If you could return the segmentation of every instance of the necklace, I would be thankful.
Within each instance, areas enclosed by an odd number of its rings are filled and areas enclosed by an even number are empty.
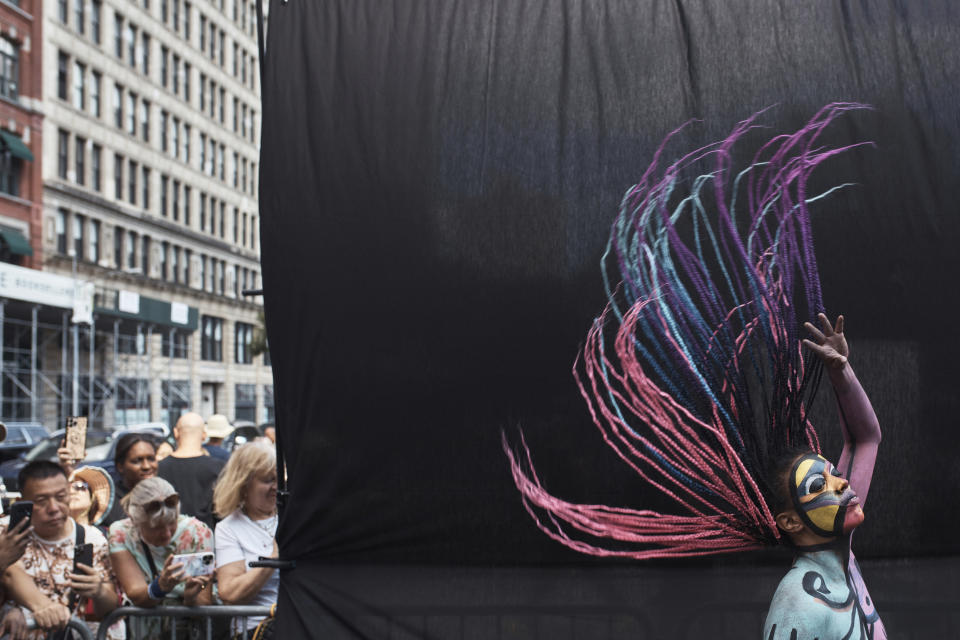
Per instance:
[[[255,520],[247,516],[250,521],[272,538],[274,537],[277,525],[278,516],[275,514],[264,520]]]

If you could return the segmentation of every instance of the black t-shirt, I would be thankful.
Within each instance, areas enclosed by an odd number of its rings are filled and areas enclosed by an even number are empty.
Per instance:
[[[158,466],[158,476],[168,481],[177,491],[180,496],[181,513],[195,517],[213,529],[216,523],[212,508],[213,488],[219,474],[226,463],[211,456],[199,456],[187,458],[178,458],[171,455],[163,459]]]

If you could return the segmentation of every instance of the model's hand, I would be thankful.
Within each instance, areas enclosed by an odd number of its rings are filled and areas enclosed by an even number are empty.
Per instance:
[[[101,574],[93,568],[81,563],[77,563],[77,573],[68,573],[71,589],[79,595],[91,598],[97,597],[103,584],[103,580]]]
[[[25,518],[20,522],[11,530],[7,529],[0,533],[0,572],[5,571],[7,567],[16,562],[23,554],[31,533],[30,519]]]
[[[50,602],[49,604],[33,611],[33,614],[37,627],[46,631],[63,629],[69,621],[70,617],[70,611],[66,606],[56,603]]]
[[[182,563],[172,563],[174,555],[171,555],[167,557],[162,570],[158,578],[158,585],[162,591],[167,592],[171,591],[181,582],[185,579],[184,566]]]
[[[22,612],[19,607],[13,606],[7,613],[0,622],[0,637],[7,638],[11,640],[27,640],[29,636],[26,620]]]
[[[844,317],[840,315],[833,326],[825,314],[821,313],[817,315],[822,327],[822,332],[809,322],[804,323],[804,327],[810,333],[814,340],[804,339],[802,343],[816,353],[826,366],[835,369],[841,369],[846,365],[849,354],[849,349],[844,334]]]

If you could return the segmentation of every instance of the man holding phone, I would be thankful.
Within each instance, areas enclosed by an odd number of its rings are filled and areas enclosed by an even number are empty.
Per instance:
[[[22,558],[4,571],[3,582],[9,595],[19,604],[31,610],[39,628],[46,630],[60,628],[65,625],[71,614],[84,618],[87,613],[94,619],[101,618],[118,606],[118,600],[107,553],[107,541],[96,527],[79,525],[69,516],[69,489],[67,475],[60,466],[48,461],[33,461],[20,470],[19,483],[24,499],[34,503],[30,522],[32,529]],[[111,628],[107,638],[116,639],[124,637],[119,631]],[[96,634],[98,624],[88,621],[92,633]],[[35,632],[35,637],[44,638],[43,632]]]

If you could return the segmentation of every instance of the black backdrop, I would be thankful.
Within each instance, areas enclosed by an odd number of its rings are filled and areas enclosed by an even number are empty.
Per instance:
[[[609,583],[648,570],[667,580],[766,562],[766,556],[693,563],[618,564],[579,556],[542,536],[522,509],[499,444],[500,430],[522,426],[548,489],[567,499],[639,507],[664,505],[601,443],[569,372],[588,325],[605,303],[598,262],[623,192],[636,182],[663,136],[691,117],[701,118],[670,145],[673,156],[722,137],[737,121],[773,104],[761,120],[770,128],[743,142],[747,152],[764,137],[797,129],[827,101],[871,103],[875,110],[849,113],[831,127],[829,143],[876,142],[828,162],[814,175],[819,186],[858,183],[813,207],[815,239],[828,311],[846,313],[854,365],[874,403],[885,433],[867,519],[854,546],[861,557],[897,558],[956,554],[958,381],[958,262],[960,174],[960,14],[954,2],[864,2],[481,0],[291,0],[271,3],[263,85],[264,113],[260,194],[263,277],[280,443],[287,461],[291,496],[279,529],[281,553],[298,564],[283,574],[280,626],[291,637],[325,637],[469,636],[470,625],[460,621],[458,635],[422,621],[429,607],[489,602],[489,616],[532,605],[546,591],[559,607],[586,584],[602,584],[603,602],[630,600]],[[815,410],[828,457],[840,451],[828,396]],[[416,622],[385,632],[400,596]],[[447,589],[453,571],[462,589]],[[483,599],[492,590],[511,597]]]

